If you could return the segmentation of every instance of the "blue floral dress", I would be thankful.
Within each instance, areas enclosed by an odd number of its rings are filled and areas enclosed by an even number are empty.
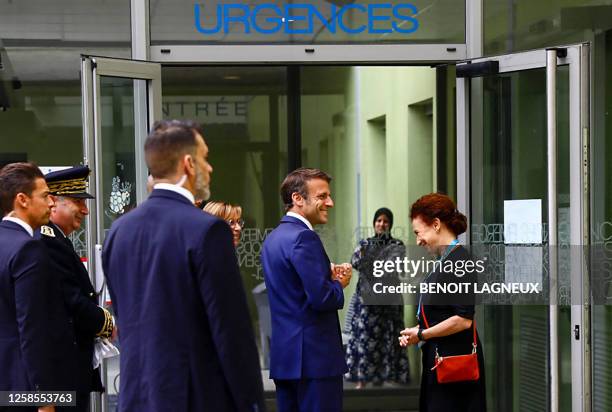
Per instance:
[[[353,254],[351,262],[354,268],[359,270],[360,274],[355,293],[351,300],[349,312],[354,313],[349,322],[350,336],[346,353],[346,358],[349,369],[344,378],[350,381],[372,382],[376,384],[391,381],[406,384],[409,380],[409,366],[406,349],[400,347],[397,339],[404,326],[402,305],[364,305],[363,293],[368,293],[372,270],[373,260],[392,259],[405,253],[404,245],[399,239],[375,237],[366,240],[362,240]]]

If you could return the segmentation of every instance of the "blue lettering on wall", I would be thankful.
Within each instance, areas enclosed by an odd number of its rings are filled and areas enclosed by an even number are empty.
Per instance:
[[[244,27],[244,33],[250,33],[250,27],[249,18],[250,10],[248,5],[240,4],[223,4],[223,14],[225,18],[223,22],[224,32],[228,33],[230,30],[231,23],[242,23]],[[238,10],[238,14],[231,13],[233,9]],[[219,12],[220,7],[216,8]]]
[[[417,8],[411,4],[401,4],[393,9],[393,13],[396,18],[403,21],[401,23],[393,22],[392,23],[393,30],[405,34],[409,34],[415,32],[419,28],[419,24],[418,20],[414,17],[410,15],[400,14],[399,11],[403,9],[408,9],[411,14],[416,15],[418,12]],[[406,27],[402,27],[406,22],[411,23]]]
[[[286,4],[284,7],[285,25],[284,32],[290,34],[307,34],[313,32],[313,21],[310,17],[311,10],[313,9],[312,5],[302,4]],[[308,11],[308,16],[298,14],[300,9]],[[304,21],[308,24],[305,28],[297,28],[302,24],[298,23]],[[292,11],[294,10],[298,11],[295,13]]]
[[[262,4],[255,6],[251,14],[251,20],[254,28],[256,32],[264,34],[272,34],[277,32],[281,29],[282,25],[282,13],[281,9],[277,6],[273,4]],[[262,18],[262,16],[266,16],[269,12],[275,13],[277,15],[273,16],[264,17],[263,19],[265,23],[272,24],[272,27],[267,28],[261,27],[258,21],[258,18]]]
[[[351,29],[344,24],[344,16],[347,11],[351,10],[356,10],[362,12],[367,12],[367,8],[362,5],[351,4],[347,4],[341,8],[337,14],[338,24],[341,29],[345,32],[351,34],[358,34],[362,32],[366,29],[366,24],[362,25],[356,28]]]
[[[392,4],[369,4],[368,7],[368,31],[371,33],[377,33],[381,34],[386,33],[393,33],[391,27],[387,24],[387,28],[375,28],[375,22],[378,21],[386,22],[390,20],[390,16],[385,14],[377,15],[376,9],[392,9]]]
[[[311,9],[313,14],[317,17],[323,26],[327,28],[330,33],[335,34],[336,32],[337,10],[336,5],[332,4],[330,6],[330,17],[328,18],[325,17],[320,10],[313,6]]]
[[[216,33],[220,30],[221,26],[221,19],[217,18],[216,26],[213,28],[206,28],[202,27],[202,19],[200,15],[201,9],[197,3],[194,7],[195,25],[197,31],[203,34],[212,34]],[[221,14],[220,13],[220,4],[217,8],[217,15]]]
[[[326,30],[333,35],[339,31],[348,34],[357,34],[365,32],[371,34],[399,33],[410,34],[418,30],[419,26],[417,6],[409,3],[380,3],[364,5],[358,4],[349,4],[339,7],[332,3],[319,9],[315,4],[303,3],[296,3],[286,4],[281,7],[272,3],[259,4],[253,7],[246,4],[217,4],[216,15],[212,15],[209,22],[205,15],[203,5],[196,3],[194,7],[195,28],[198,32],[206,35],[215,34],[221,32],[225,34],[232,32],[251,33],[251,29],[260,34],[313,34],[315,30]]]

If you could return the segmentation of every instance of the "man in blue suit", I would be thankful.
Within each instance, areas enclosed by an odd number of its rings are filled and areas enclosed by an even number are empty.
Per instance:
[[[229,226],[223,221],[194,207],[195,198],[207,199],[210,195],[209,184],[212,168],[207,160],[208,150],[199,127],[194,123],[178,121],[157,122],[145,143],[145,158],[154,182],[153,190],[146,202],[115,221],[106,239],[103,251],[103,265],[117,320],[121,349],[119,411],[175,412],[201,411],[222,412],[229,411],[264,412],[263,390],[257,350]]]
[[[41,171],[31,163],[14,163],[6,166],[0,170],[0,210],[3,217],[0,223],[0,363],[2,371],[0,375],[0,391],[46,391],[72,390],[76,373],[76,366],[73,360],[75,351],[73,343],[74,337],[62,299],[59,280],[49,268],[49,260],[44,245],[33,238],[33,231],[47,222],[53,202]],[[40,411],[54,411],[53,406],[37,408]],[[22,410],[37,410],[33,407]]]
[[[350,281],[350,269],[345,265],[336,267],[331,264],[318,235],[313,230],[314,225],[327,223],[329,210],[334,205],[330,192],[329,183],[332,178],[320,170],[302,168],[294,171],[287,176],[281,186],[281,196],[287,212],[276,229],[271,232],[265,240],[261,256],[269,298],[272,320],[270,375],[275,381],[278,408],[279,412],[342,412],[342,376],[347,370],[342,343],[340,326],[337,311],[343,307],[344,301],[343,289]]]

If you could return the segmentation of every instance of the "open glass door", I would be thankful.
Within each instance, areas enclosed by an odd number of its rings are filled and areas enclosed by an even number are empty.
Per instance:
[[[90,178],[91,193],[95,195],[95,201],[91,204],[87,224],[88,231],[87,236],[90,275],[102,305],[110,305],[105,292],[104,279],[101,270],[100,253],[105,235],[114,220],[134,207],[146,197],[147,172],[143,149],[144,141],[153,122],[162,118],[161,103],[161,65],[157,63],[83,56],[81,73],[85,160],[92,171]],[[115,410],[119,385],[119,358],[113,358],[102,365],[102,380],[107,392],[99,399],[92,399],[94,411]]]
[[[496,411],[590,411],[590,367],[589,306],[583,304],[588,297],[586,260],[581,252],[583,245],[588,245],[588,209],[589,55],[589,45],[576,45],[547,50],[538,50],[474,60],[457,66],[457,159],[459,208],[468,213],[470,228],[465,239],[467,243],[501,251],[495,266],[500,278],[507,282],[508,272],[504,266],[509,257],[507,245],[514,243],[504,235],[504,224],[510,209],[521,205],[518,201],[530,200],[534,213],[540,213],[541,242],[530,242],[529,252],[545,263],[541,278],[550,288],[551,295],[559,291],[559,284],[567,284],[567,299],[552,300],[550,305],[483,305],[478,312],[484,345],[489,408]],[[562,272],[568,279],[559,279]]]

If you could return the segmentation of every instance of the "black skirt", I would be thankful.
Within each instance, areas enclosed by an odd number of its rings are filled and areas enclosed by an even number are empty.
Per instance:
[[[435,363],[435,353],[437,347],[440,356],[465,355],[471,353],[473,345],[473,328],[468,329],[448,336],[428,340],[422,347],[422,373],[420,399],[420,412],[486,412],[486,397],[483,350],[480,340],[477,338],[477,350],[480,376],[478,381],[438,384],[436,376],[436,372],[431,370]],[[450,317],[457,316],[473,320],[475,310],[473,293],[464,295],[423,295],[422,300],[423,306],[422,310],[426,316],[430,327],[442,322]],[[467,274],[461,277],[457,277],[450,274],[433,272],[427,281],[435,283],[456,282],[467,282],[471,283],[476,281],[475,274]],[[446,260],[456,261],[470,259],[469,255],[463,247],[459,246],[450,253]],[[422,315],[419,324],[421,328],[427,328]]]
[[[484,360],[480,341],[478,341],[478,360],[480,377],[478,381],[472,382],[449,383],[439,384],[437,381],[435,371],[430,371],[435,363],[435,343],[431,342],[427,342],[422,348],[422,375],[420,393],[420,412],[486,412],[486,397],[484,367]],[[469,349],[463,353],[456,354],[469,354]]]

